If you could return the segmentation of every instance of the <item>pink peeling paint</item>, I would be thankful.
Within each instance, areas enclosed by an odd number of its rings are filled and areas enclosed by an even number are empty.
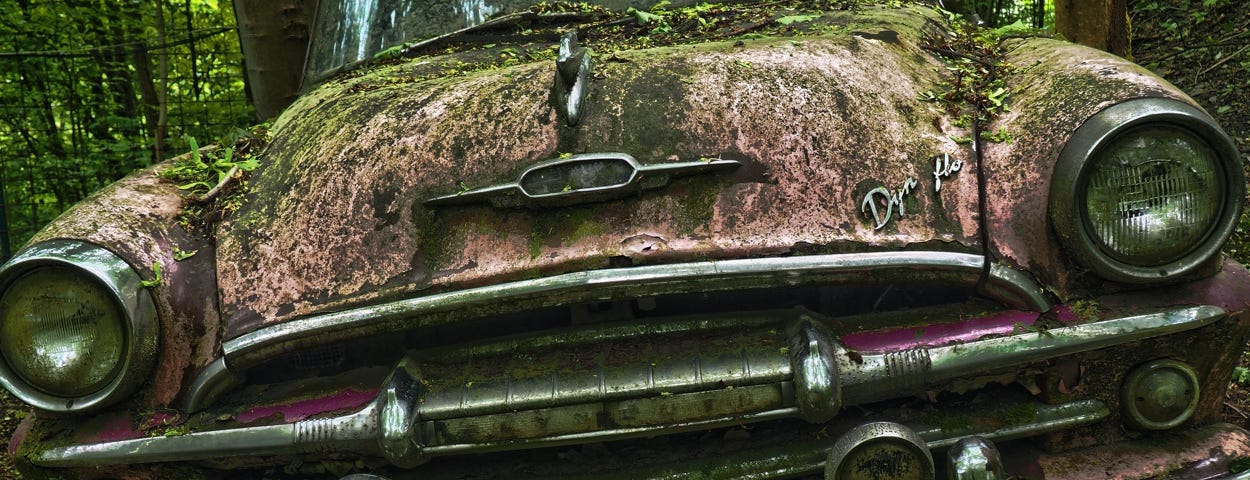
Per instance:
[[[136,429],[129,413],[123,412],[92,420],[91,424],[98,427],[87,427],[82,430],[94,432],[86,436],[85,443],[100,443],[135,439],[147,436],[154,431],[159,433],[166,428],[184,423],[186,419],[176,412],[158,411],[140,420],[140,427]]]
[[[133,440],[145,435],[140,431],[136,431],[127,417],[119,415],[109,419],[95,436],[91,437],[91,442],[119,441],[124,440]]]
[[[941,323],[885,330],[861,332],[844,336],[841,340],[847,347],[863,353],[876,353],[945,345],[977,340],[988,335],[1010,335],[1019,325],[1032,326],[1040,316],[1037,312],[1015,311],[1007,311],[987,316],[968,319],[951,323]],[[1059,322],[1067,324],[1075,321],[1076,317],[1068,307],[1061,305],[1053,310]]]
[[[299,401],[290,404],[258,407],[236,416],[236,420],[241,423],[246,424],[276,415],[281,415],[281,423],[289,423],[299,421],[318,414],[337,411],[359,408],[375,398],[378,391],[374,390],[359,391],[355,390],[345,390],[332,396]]]
[[[7,450],[9,458],[15,458],[18,450],[33,426],[35,418],[33,415],[29,415],[21,421],[10,438]]]

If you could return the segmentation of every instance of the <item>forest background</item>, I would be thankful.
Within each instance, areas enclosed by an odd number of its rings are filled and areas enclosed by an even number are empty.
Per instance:
[[[190,137],[202,144],[228,137],[257,122],[249,97],[231,0],[0,0],[0,258],[9,255],[54,217],[92,192],[131,172],[188,150]],[[1205,106],[1233,136],[1245,159],[1250,151],[1250,2],[1239,0],[1128,0],[1129,57],[1168,79]],[[975,14],[993,26],[1019,22],[1048,29],[1053,23],[1053,0],[946,0],[943,4],[968,16]],[[1250,358],[1244,357],[1227,390],[1225,419],[1250,428]],[[6,444],[12,430],[30,412],[0,390],[0,442]],[[1250,216],[1246,214],[1225,251],[1243,263],[1250,263]],[[16,475],[4,448],[0,448],[0,478]]]

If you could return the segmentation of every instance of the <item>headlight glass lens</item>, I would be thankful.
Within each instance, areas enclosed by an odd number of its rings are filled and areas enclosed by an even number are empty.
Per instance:
[[[1180,258],[1201,244],[1218,220],[1224,194],[1218,158],[1205,142],[1185,130],[1169,126],[1145,126],[1124,133],[1098,152],[1092,162],[1086,194],[1086,212],[1093,236],[1105,253],[1119,261],[1142,266],[1162,265]]]
[[[76,397],[93,393],[108,385],[119,371],[126,346],[125,317],[110,291],[102,284],[70,267],[50,266],[31,271],[16,279],[0,298],[0,353],[9,367],[28,384],[49,394],[65,397]]]

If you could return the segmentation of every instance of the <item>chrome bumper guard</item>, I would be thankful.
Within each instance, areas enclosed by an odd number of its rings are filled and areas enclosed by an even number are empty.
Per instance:
[[[1227,312],[1217,306],[1199,306],[951,345],[877,354],[854,354],[834,340],[823,325],[801,314],[781,336],[788,346],[764,345],[744,350],[734,359],[695,359],[666,371],[652,364],[634,372],[638,381],[608,384],[605,376],[629,374],[596,370],[526,380],[508,380],[491,401],[480,401],[468,387],[427,392],[415,354],[410,353],[390,374],[376,400],[355,413],[286,424],[189,433],[184,435],[51,448],[39,454],[35,463],[50,467],[201,460],[235,456],[277,456],[310,453],[349,453],[384,457],[397,467],[416,467],[431,457],[587,443],[730,426],[783,418],[798,418],[815,423],[830,421],[844,406],[864,404],[919,392],[926,386],[961,377],[985,374],[1019,365],[1198,328],[1224,318]],[[908,425],[932,448],[944,448],[971,434],[999,440],[1031,436],[1096,422],[1110,415],[1105,404],[1092,399],[1060,405],[1032,405],[1032,420],[993,431],[953,430],[923,425]],[[830,446],[818,441],[806,448],[796,445],[788,452],[759,451],[762,469],[788,474],[821,469]]]

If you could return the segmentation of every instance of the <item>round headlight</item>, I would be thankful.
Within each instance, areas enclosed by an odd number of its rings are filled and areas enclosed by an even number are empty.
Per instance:
[[[1106,279],[1129,283],[1144,283],[1174,278],[1193,271],[1216,255],[1233,230],[1240,211],[1244,184],[1239,155],[1228,136],[1205,113],[1187,104],[1171,99],[1151,98],[1126,101],[1095,114],[1078,129],[1059,156],[1051,186],[1050,215],[1057,232],[1077,261]]]
[[[110,382],[121,365],[126,344],[125,321],[121,310],[108,290],[98,282],[68,267],[51,266],[32,271],[21,276],[0,298],[0,353],[16,375],[33,387],[53,395],[68,397],[78,397],[98,391]]]
[[[1120,135],[1091,159],[1084,212],[1095,241],[1106,254],[1120,261],[1141,266],[1163,265],[1182,257],[1197,246],[1208,236],[1218,219],[1224,194],[1219,158],[1202,140],[1185,130],[1164,126],[1144,126]]]
[[[58,240],[38,244],[28,248],[0,268],[0,383],[17,397],[34,406],[46,410],[71,412],[89,410],[109,405],[127,397],[146,380],[157,353],[158,333],[154,303],[136,272],[121,258],[101,247],[76,241]]]

